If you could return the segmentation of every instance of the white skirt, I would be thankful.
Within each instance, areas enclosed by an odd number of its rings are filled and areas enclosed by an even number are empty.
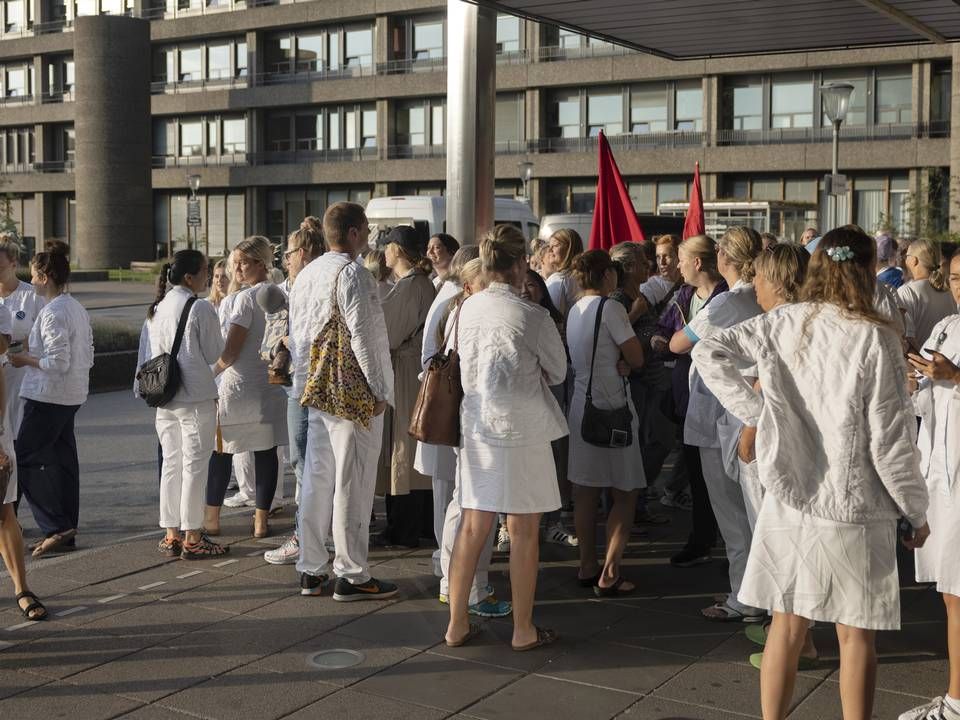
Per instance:
[[[818,621],[840,623],[856,628],[878,630],[895,630],[900,628],[899,588],[896,555],[896,523],[891,520],[863,524],[847,523],[815,517],[790,507],[768,492],[763,499],[738,600],[750,606],[791,614]]]
[[[924,546],[915,551],[916,581],[924,583],[936,583],[937,592],[960,596],[960,564],[957,560],[956,552],[960,546],[960,484],[956,484],[949,494],[942,485],[936,489],[931,489],[927,518],[931,533]]]
[[[512,514],[525,514],[549,512],[560,508],[561,504],[552,450],[549,442],[534,446],[516,447],[491,446],[480,441],[464,438],[457,460],[457,483],[461,496],[461,508]]]
[[[631,398],[627,400],[633,417],[632,426],[632,444],[624,448],[604,448],[590,444],[583,440],[581,428],[586,395],[578,390],[573,396],[568,413],[569,432],[568,479],[575,484],[588,487],[608,487],[627,492],[646,487],[647,483],[644,472],[639,435],[638,415]]]

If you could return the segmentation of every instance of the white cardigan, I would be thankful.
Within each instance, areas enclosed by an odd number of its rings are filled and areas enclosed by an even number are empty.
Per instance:
[[[28,367],[20,391],[20,398],[53,404],[71,406],[83,404],[88,397],[89,373],[92,366],[94,353],[92,331],[88,314],[79,302],[65,293],[54,298],[40,310],[29,336],[28,343],[30,355],[39,358],[39,368]]]
[[[919,464],[919,453],[914,442],[916,423],[905,383],[906,368],[898,338],[888,327],[845,316],[833,305],[802,303],[784,306],[746,321],[696,344],[691,356],[703,380],[727,410],[745,424],[758,427],[756,446],[760,478],[765,489],[787,505],[815,516],[843,522],[864,522],[905,516],[916,528],[924,524],[929,499]],[[755,362],[763,390],[762,399],[745,380],[738,368]]]

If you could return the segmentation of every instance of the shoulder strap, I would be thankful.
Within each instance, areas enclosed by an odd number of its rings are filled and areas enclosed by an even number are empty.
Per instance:
[[[458,345],[459,337],[458,333],[460,313],[464,305],[468,298],[465,297],[458,305],[456,311],[453,328],[453,337],[454,343],[452,348],[454,352],[458,352]]]
[[[338,291],[340,276],[352,261],[352,260],[344,264],[337,273],[334,284],[331,300],[331,314],[339,314]]]
[[[594,334],[589,377],[586,393],[587,400],[592,399],[592,381],[594,362],[598,343],[599,333],[602,321],[602,314],[604,306],[608,298],[606,297],[601,297],[598,306],[595,323],[595,330]]]
[[[186,303],[181,313],[174,341],[170,353],[171,357],[176,358],[178,354],[182,341],[190,311],[197,298],[196,296],[192,296]]]

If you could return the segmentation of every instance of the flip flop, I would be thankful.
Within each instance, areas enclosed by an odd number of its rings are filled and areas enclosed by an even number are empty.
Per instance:
[[[460,647],[466,644],[479,635],[482,629],[481,625],[477,623],[470,623],[466,635],[455,641],[446,640],[446,645],[451,648]]]
[[[628,590],[622,590],[621,587],[626,580],[621,576],[618,576],[614,583],[611,586],[603,587],[598,584],[594,586],[594,592],[597,597],[616,597],[633,593],[636,589],[636,586]]]
[[[798,671],[811,671],[817,669],[820,665],[819,657],[811,658],[800,655],[798,662]],[[754,653],[750,655],[749,660],[750,664],[757,669],[761,668],[763,653]]]
[[[701,611],[701,616],[708,621],[725,623],[729,622],[760,623],[767,617],[766,613],[762,613],[755,615],[747,615],[731,607],[725,602],[718,602],[713,605]],[[710,610],[718,610],[724,614],[721,616],[713,616],[706,614]]]
[[[526,652],[544,646],[549,645],[555,642],[559,639],[559,635],[554,630],[538,627],[536,627],[537,638],[534,642],[521,646],[512,646],[512,649],[517,652]]]
[[[48,553],[58,550],[63,551],[67,551],[63,544],[75,537],[77,533],[76,529],[71,529],[46,537],[33,551],[31,556],[38,558]]]

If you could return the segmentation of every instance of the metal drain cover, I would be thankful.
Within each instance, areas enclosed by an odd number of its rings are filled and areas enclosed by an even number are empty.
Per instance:
[[[321,670],[332,670],[348,668],[355,666],[363,662],[365,658],[364,654],[358,651],[347,649],[330,649],[311,654],[307,658],[307,664]]]

